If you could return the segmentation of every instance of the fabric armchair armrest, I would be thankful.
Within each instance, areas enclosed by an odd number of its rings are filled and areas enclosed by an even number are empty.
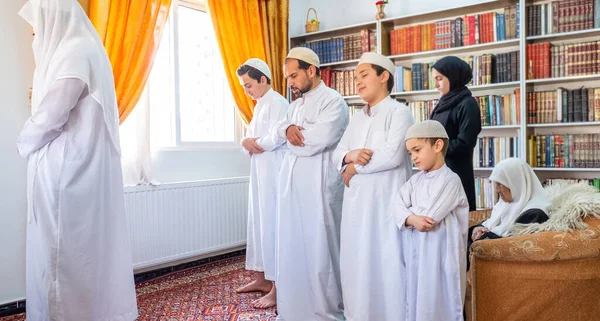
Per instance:
[[[489,260],[513,262],[542,262],[587,259],[600,257],[600,219],[589,218],[584,221],[589,225],[587,229],[568,232],[546,232],[492,240],[483,240],[474,242],[471,247],[471,261],[473,264],[475,260]]]

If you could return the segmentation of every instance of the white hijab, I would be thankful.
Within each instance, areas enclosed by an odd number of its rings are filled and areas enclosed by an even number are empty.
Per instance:
[[[34,73],[32,101],[32,113],[34,113],[49,90],[58,79],[71,78],[77,78],[85,82],[91,95],[103,109],[104,119],[113,144],[120,155],[120,149],[118,132],[119,122],[117,105],[112,68],[110,61],[94,27],[81,7],[76,0],[29,0],[19,12],[20,16],[28,22],[33,28],[35,35],[33,43],[33,52],[36,63],[36,69]]]
[[[496,234],[505,237],[510,235],[510,231],[519,216],[528,209],[538,208],[546,212],[551,203],[547,194],[531,167],[523,160],[516,158],[509,158],[500,162],[495,166],[489,180],[503,185],[510,189],[512,195],[513,201],[508,203],[501,199],[494,205],[490,219],[482,223],[487,229]]]

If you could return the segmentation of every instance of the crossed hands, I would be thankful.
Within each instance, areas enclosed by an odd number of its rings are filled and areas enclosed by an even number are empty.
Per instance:
[[[435,225],[435,221],[431,218],[426,216],[416,215],[410,215],[406,220],[405,225],[414,227],[416,229],[421,232],[427,232],[431,230]]]
[[[255,138],[246,138],[242,140],[242,146],[251,154],[249,155],[259,154],[265,151],[264,150],[259,144],[255,142],[260,138],[257,137]]]
[[[372,150],[366,149],[356,149],[348,152],[344,158],[344,162],[348,164],[345,169],[342,173],[342,177],[346,186],[349,187],[349,183],[352,177],[357,174],[356,167],[355,169],[355,164],[358,164],[362,166],[366,165],[370,160],[373,154]]]

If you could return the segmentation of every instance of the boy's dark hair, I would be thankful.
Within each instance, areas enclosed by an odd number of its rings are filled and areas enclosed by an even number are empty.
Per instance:
[[[299,69],[306,70],[308,70],[311,65],[311,64],[308,63],[302,60],[296,59],[298,61],[298,63]],[[320,76],[320,68],[315,66],[316,71],[316,75],[319,76]],[[296,58],[287,58],[290,59],[294,59]]]
[[[384,74],[382,73],[387,71],[389,73],[389,77],[387,83],[388,94],[389,93],[391,93],[394,86],[394,78],[392,74],[389,71],[382,67],[378,65],[371,64],[372,68],[376,71],[377,76]]]
[[[247,65],[241,65],[237,70],[237,76],[241,76],[247,73],[250,78],[256,80],[259,84],[261,81],[261,77],[265,76],[267,84],[271,84],[271,81],[264,73],[257,69],[251,66]]]
[[[443,143],[442,154],[445,158],[447,153],[449,141],[447,138],[424,138],[429,141],[429,142],[432,146],[435,145],[436,141],[438,140],[442,140]]]

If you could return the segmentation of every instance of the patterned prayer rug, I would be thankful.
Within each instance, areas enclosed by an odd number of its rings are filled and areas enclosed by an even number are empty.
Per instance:
[[[276,317],[273,309],[259,310],[251,307],[251,302],[260,297],[261,293],[237,294],[235,289],[252,281],[254,273],[244,269],[245,256],[241,256],[212,263],[182,271],[137,284],[137,294],[139,315],[138,321],[275,321]],[[25,314],[20,314],[0,319],[0,321],[25,321]]]

